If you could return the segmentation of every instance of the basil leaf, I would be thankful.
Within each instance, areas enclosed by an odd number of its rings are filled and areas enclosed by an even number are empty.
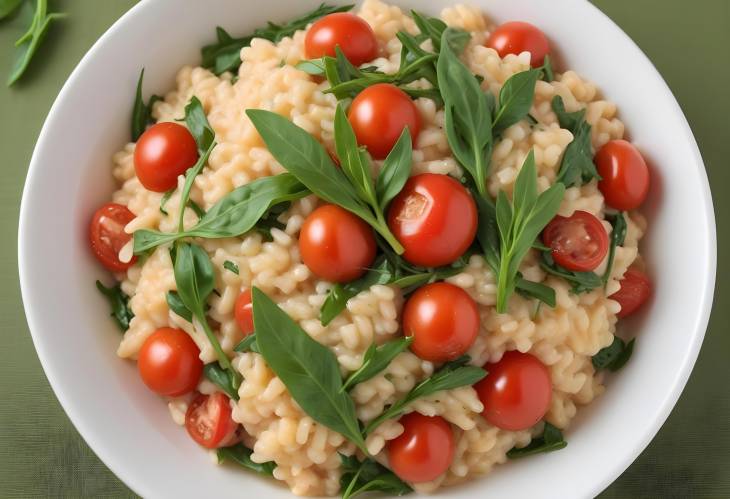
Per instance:
[[[547,82],[551,82],[555,80],[554,73],[552,66],[552,62],[549,55],[545,55],[543,64],[540,69],[541,71],[541,79]]]
[[[470,359],[467,355],[456,360],[446,363],[434,374],[417,385],[403,398],[397,401],[367,425],[364,434],[368,435],[384,421],[395,418],[401,415],[409,404],[418,399],[441,391],[454,389],[463,386],[472,385],[486,376],[487,372],[482,368],[466,365]]]
[[[308,74],[318,76],[323,76],[325,73],[325,65],[324,60],[320,58],[321,59],[317,59],[307,60],[301,61],[294,66],[298,69]]]
[[[267,476],[273,476],[273,472],[277,466],[275,462],[271,461],[263,463],[257,463],[251,460],[251,455],[253,451],[242,444],[243,443],[239,443],[233,446],[218,448],[216,452],[218,463],[222,463],[228,460],[232,461],[243,467]]]
[[[441,19],[426,16],[414,10],[411,10],[411,15],[421,34],[425,37],[431,40],[435,51],[439,51],[441,44],[441,38],[445,29],[448,27]]]
[[[146,129],[147,125],[154,121],[151,116],[152,108],[155,102],[163,99],[157,95],[152,95],[149,100],[148,104],[144,103],[142,92],[144,73],[144,67],[140,73],[136,89],[135,100],[133,108],[131,127],[131,133],[132,141],[136,142]],[[167,215],[163,208],[162,202],[160,210]],[[165,200],[170,197],[166,194],[167,198],[162,198]],[[175,190],[167,191],[170,193]]]
[[[217,362],[205,364],[203,368],[203,372],[206,378],[217,386],[227,394],[230,399],[239,400],[239,395],[229,371],[222,369]]]
[[[455,32],[452,28],[447,28],[443,33],[437,65],[438,85],[444,102],[445,116],[444,126],[449,144],[457,161],[470,175],[480,195],[486,196],[486,181],[492,144],[492,132],[491,113],[488,98],[471,72],[459,59],[449,42],[453,39]]]
[[[383,164],[377,179],[375,189],[380,209],[385,210],[390,201],[400,192],[410,176],[412,159],[412,143],[410,134],[407,126],[402,132],[399,138],[387,156]]]
[[[121,285],[118,283],[111,287],[107,288],[97,279],[96,286],[99,291],[107,300],[111,308],[111,315],[122,331],[129,329],[130,322],[134,315],[129,306],[129,298],[121,289]]]
[[[360,199],[372,206],[377,204],[373,182],[368,159],[359,146],[353,129],[341,105],[337,104],[334,122],[334,132],[336,152],[340,162],[341,169],[354,187]]]
[[[366,458],[361,462],[354,456],[346,456],[340,453],[342,473],[340,480],[342,499],[351,499],[362,493],[376,491],[397,496],[401,496],[412,492],[412,488],[391,471],[372,459]]]
[[[168,306],[174,313],[188,321],[192,323],[192,313],[185,305],[180,298],[178,293],[175,291],[168,291],[166,295],[166,301]]]
[[[354,403],[347,393],[342,391],[342,381],[337,360],[330,349],[311,338],[293,320],[259,289],[254,287],[252,292],[253,300],[253,315],[258,347],[266,362],[287,388],[293,398],[307,415],[319,423],[345,436],[367,455],[367,451],[355,411]]]
[[[240,353],[249,352],[260,353],[256,341],[256,337],[255,333],[248,335],[242,340],[234,347],[234,351]]]
[[[530,281],[518,276],[515,284],[516,290],[519,294],[528,298],[536,299],[544,303],[553,308],[556,306],[556,297],[555,290],[551,287],[541,283]]]
[[[498,135],[506,129],[525,118],[528,114],[533,102],[535,87],[537,81],[541,74],[541,70],[537,69],[530,69],[512,75],[504,84],[500,90],[499,99],[499,106],[493,121],[493,135]]]
[[[2,0],[0,3],[0,19],[4,18],[11,14],[21,3],[24,0]]]
[[[535,438],[525,447],[519,448],[515,447],[507,452],[507,457],[511,459],[517,459],[541,453],[553,452],[565,448],[567,444],[560,430],[548,422],[545,422],[543,433],[540,437]]]
[[[600,370],[607,369],[613,372],[617,371],[624,366],[631,356],[634,348],[635,338],[626,343],[618,336],[614,336],[612,344],[607,347],[602,348],[599,352],[592,357],[592,364],[596,370]]]
[[[203,154],[209,149],[215,138],[215,133],[208,121],[201,102],[196,96],[193,96],[185,108],[185,121],[188,128],[195,140],[198,147],[199,154]]]
[[[563,278],[569,282],[572,286],[571,291],[576,294],[583,293],[602,286],[603,282],[602,278],[593,272],[585,272],[571,271],[564,268],[555,263],[550,252],[542,252],[540,265],[542,269],[549,273]]]
[[[557,116],[561,127],[570,130],[574,137],[572,142],[566,147],[555,182],[562,182],[566,187],[573,186],[579,186],[594,179],[599,180],[601,179],[593,162],[593,156],[591,146],[591,126],[584,120],[585,110],[569,113],[565,111],[562,98],[556,95],[551,102],[553,110]]]
[[[233,262],[229,260],[226,260],[223,265],[224,268],[237,275],[239,275],[239,269],[237,265]]]
[[[391,341],[379,346],[372,343],[365,353],[362,365],[348,377],[341,390],[349,390],[357,384],[364,382],[374,377],[388,366],[393,359],[402,352],[409,347],[413,340],[412,336],[406,337]]]
[[[620,212],[614,215],[608,215],[606,216],[613,228],[610,239],[610,244],[607,264],[606,269],[602,277],[603,286],[606,287],[612,270],[615,256],[615,251],[617,246],[622,246],[625,240],[627,229],[627,225],[624,212]]]

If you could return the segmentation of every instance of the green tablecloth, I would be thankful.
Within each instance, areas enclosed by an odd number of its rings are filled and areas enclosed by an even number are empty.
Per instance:
[[[716,301],[705,343],[687,388],[664,427],[639,459],[600,497],[609,498],[730,497],[730,393],[727,389],[729,339],[726,333],[730,317],[730,285],[723,279],[730,271],[722,255],[730,233],[730,219],[722,217],[730,212],[730,196],[722,194],[722,187],[730,188],[729,137],[727,120],[730,115],[730,55],[730,0],[594,0],[595,4],[616,21],[648,55],[672,88],[688,119],[701,148],[715,196],[715,208],[718,219],[719,266]],[[33,349],[23,313],[17,275],[16,234],[21,191],[33,147],[46,114],[65,79],[88,48],[121,15],[134,4],[135,0],[52,0],[53,9],[68,12],[70,16],[53,28],[24,79],[11,90],[0,84],[0,145],[2,172],[0,183],[0,228],[4,238],[0,250],[0,420],[0,497],[130,497],[134,496],[95,456],[72,426],[53,395]],[[3,82],[11,61],[12,43],[25,28],[16,21],[0,21],[0,74]]]

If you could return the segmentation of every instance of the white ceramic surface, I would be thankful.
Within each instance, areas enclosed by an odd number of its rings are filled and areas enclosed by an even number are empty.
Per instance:
[[[93,210],[108,198],[113,188],[110,157],[129,139],[129,119],[139,68],[146,67],[145,92],[163,93],[172,87],[178,67],[199,62],[199,48],[213,38],[216,24],[235,34],[247,32],[270,19],[280,21],[313,7],[320,0],[205,0],[144,0],[115,23],[88,52],[64,86],[48,116],[33,155],[22,201],[19,240],[20,277],[26,313],[36,349],[53,389],[72,421],[95,452],[124,482],[144,497],[246,497],[289,498],[289,492],[282,486],[233,467],[217,467],[169,417],[166,405],[140,383],[134,364],[115,357],[120,332],[108,317],[107,306],[94,287],[94,279],[110,281],[87,250],[87,224]],[[715,277],[716,250],[714,219],[708,183],[697,146],[686,121],[669,89],[646,57],[622,31],[588,2],[581,0],[472,0],[497,20],[527,20],[543,28],[562,60],[559,68],[572,68],[597,83],[609,99],[617,103],[630,136],[652,165],[652,192],[644,210],[651,222],[643,248],[657,291],[643,315],[622,325],[639,336],[633,358],[610,382],[606,393],[582,411],[567,434],[568,448],[499,467],[487,478],[444,491],[440,497],[582,498],[595,495],[613,480],[636,458],[665,420],[683,388],[699,351],[710,311]],[[451,0],[403,0],[394,2],[436,15]]]

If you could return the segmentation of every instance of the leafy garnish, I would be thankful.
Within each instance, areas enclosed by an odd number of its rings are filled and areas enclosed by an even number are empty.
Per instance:
[[[534,438],[527,446],[520,448],[515,447],[507,452],[507,457],[511,459],[517,459],[541,453],[553,452],[565,448],[567,444],[560,430],[549,422],[545,422],[543,433],[540,437]]]
[[[552,65],[552,61],[549,55],[545,55],[543,65],[539,68],[541,71],[541,78],[543,81],[550,82],[554,81],[555,77]]]
[[[251,460],[252,449],[247,448],[243,443],[239,443],[233,446],[219,448],[216,452],[219,464],[229,460],[234,462],[243,467],[267,476],[272,476],[277,464],[272,461],[261,463],[257,463]]]
[[[111,308],[111,315],[122,331],[126,331],[129,327],[130,322],[134,315],[129,306],[129,297],[122,291],[119,283],[109,288],[105,287],[101,282],[97,280],[96,285],[97,289],[103,294],[109,303]]]
[[[531,108],[534,96],[535,85],[541,74],[540,69],[529,69],[515,74],[507,80],[500,90],[497,109],[494,117],[492,134],[496,136],[512,125],[526,118]]]
[[[164,193],[161,198],[160,202],[159,211],[164,215],[169,215],[168,211],[166,209],[166,205],[169,200],[174,193],[176,189],[177,188],[172,188]]]
[[[424,380],[417,385],[401,399],[395,402],[380,415],[371,421],[365,428],[365,435],[369,434],[386,420],[395,418],[403,414],[408,405],[417,399],[445,390],[449,390],[464,386],[472,385],[486,376],[487,372],[479,367],[466,365],[470,359],[467,355],[445,364],[430,377]]]
[[[568,281],[571,285],[571,292],[578,294],[590,291],[603,285],[602,278],[593,272],[589,271],[585,272],[573,271],[564,268],[557,264],[548,250],[541,253],[541,260],[540,265],[542,269],[551,274],[562,278]]]
[[[624,212],[620,212],[614,215],[607,215],[606,217],[612,225],[613,229],[611,234],[607,265],[602,278],[604,289],[607,284],[612,270],[615,256],[616,247],[624,245],[627,229],[627,225]]]
[[[230,371],[222,369],[217,362],[215,362],[204,365],[203,370],[205,377],[221,389],[233,400],[239,400],[239,395]]]
[[[166,302],[169,308],[177,315],[192,323],[192,313],[185,305],[182,301],[179,295],[176,291],[168,291],[166,294]]]
[[[354,456],[346,456],[340,453],[342,473],[340,481],[342,499],[351,499],[363,493],[375,491],[397,496],[401,496],[412,492],[412,488],[391,471],[372,459],[366,458],[361,462]]]
[[[147,125],[153,122],[151,114],[154,103],[163,99],[158,95],[152,95],[146,105],[144,102],[142,92],[144,73],[144,67],[140,73],[136,89],[135,99],[132,116],[131,127],[131,137],[133,142],[136,142],[146,129]],[[165,213],[162,202],[160,210]]]
[[[0,0],[0,20],[6,17],[9,15],[20,5],[23,0]]]
[[[555,182],[563,183],[566,187],[577,186],[587,183],[594,179],[600,180],[601,178],[596,169],[591,148],[591,126],[584,120],[585,109],[570,113],[566,112],[562,98],[556,94],[551,103],[553,110],[558,118],[561,127],[569,130],[573,135],[573,141],[566,147]]]
[[[527,280],[518,275],[515,285],[517,293],[526,298],[531,298],[539,300],[539,302],[544,303],[553,308],[556,306],[556,296],[555,291],[551,286],[536,282]]]
[[[241,63],[240,52],[243,47],[249,46],[253,38],[262,38],[276,43],[287,36],[291,36],[298,30],[304,29],[310,23],[326,15],[337,12],[344,12],[350,10],[354,5],[331,6],[324,4],[311,11],[282,25],[269,22],[265,28],[256,29],[251,35],[239,38],[233,38],[221,27],[216,28],[217,42],[203,47],[201,51],[203,68],[211,69],[217,76],[226,71],[236,72]]]
[[[247,336],[242,340],[234,347],[234,351],[241,353],[248,352],[252,352],[259,353],[259,351],[256,342],[256,337],[255,332]]]
[[[596,370],[609,369],[612,373],[623,367],[632,355],[635,339],[631,340],[627,343],[617,336],[614,336],[613,342],[608,346],[603,348],[596,354],[592,358],[592,364]]]
[[[239,268],[236,263],[232,262],[234,261],[227,260],[223,262],[223,267],[233,273],[237,275],[239,274]]]
[[[331,350],[313,339],[266,295],[255,286],[252,291],[253,313],[257,347],[268,365],[286,386],[293,399],[297,402],[304,412],[317,422],[341,434],[352,442],[362,451],[367,454],[364,439],[360,430],[353,401],[347,393],[342,390],[342,382],[338,361]]]
[[[390,341],[377,347],[373,342],[366,351],[363,357],[362,365],[348,377],[341,390],[349,390],[357,384],[364,382],[374,377],[387,367],[394,358],[410,346],[413,340],[411,336]]]

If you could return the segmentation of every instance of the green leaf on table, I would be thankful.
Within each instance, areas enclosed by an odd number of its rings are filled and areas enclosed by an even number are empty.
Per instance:
[[[151,96],[147,104],[144,101],[142,91],[143,87],[144,67],[140,73],[136,89],[135,98],[132,115],[131,130],[131,137],[133,142],[136,142],[146,129],[147,125],[154,121],[151,114],[154,103],[163,99],[157,95]],[[166,199],[163,195],[163,201],[166,201],[174,190],[174,189],[165,193]],[[161,201],[160,209],[164,214],[168,214],[164,210],[164,205]]]
[[[340,491],[342,499],[350,499],[366,492],[380,492],[391,495],[401,496],[412,492],[412,488],[393,472],[372,459],[366,458],[361,462],[354,456],[346,456],[340,453],[341,463]]]
[[[533,102],[535,86],[541,74],[540,69],[531,69],[513,74],[504,84],[501,89],[499,95],[499,104],[493,122],[493,135],[497,136],[509,127],[527,117]]]
[[[567,187],[578,186],[589,182],[594,179],[599,180],[601,179],[593,162],[593,156],[591,146],[591,127],[584,119],[585,109],[571,113],[566,112],[562,98],[556,94],[551,103],[552,108],[558,118],[561,128],[568,129],[573,135],[573,141],[567,146],[562,158],[556,181],[562,183]]]
[[[107,288],[97,279],[96,286],[99,291],[108,300],[111,310],[111,315],[122,331],[129,329],[130,322],[134,315],[129,306],[129,298],[121,289],[121,285],[118,283],[111,287]]]
[[[565,448],[567,444],[560,430],[548,422],[545,422],[544,429],[542,435],[532,440],[527,446],[520,448],[515,447],[506,453],[509,459],[517,459],[541,453],[546,453],[556,451]]]
[[[624,366],[631,356],[634,348],[635,339],[631,340],[627,343],[617,336],[614,337],[612,344],[607,347],[602,348],[599,352],[592,357],[592,364],[596,370],[600,370],[607,369],[613,372],[617,371]]]
[[[216,362],[204,364],[203,371],[206,378],[217,386],[233,400],[239,400],[237,388],[230,372],[220,367],[220,365]]]
[[[277,464],[272,461],[261,463],[254,462],[251,458],[252,450],[248,448],[241,442],[233,446],[218,448],[216,452],[219,465],[226,461],[231,461],[243,467],[266,476],[272,476]]]
[[[341,390],[350,390],[356,385],[374,377],[386,368],[394,358],[409,347],[413,340],[412,335],[387,342],[379,346],[371,344],[364,354],[362,365],[348,377]]]

